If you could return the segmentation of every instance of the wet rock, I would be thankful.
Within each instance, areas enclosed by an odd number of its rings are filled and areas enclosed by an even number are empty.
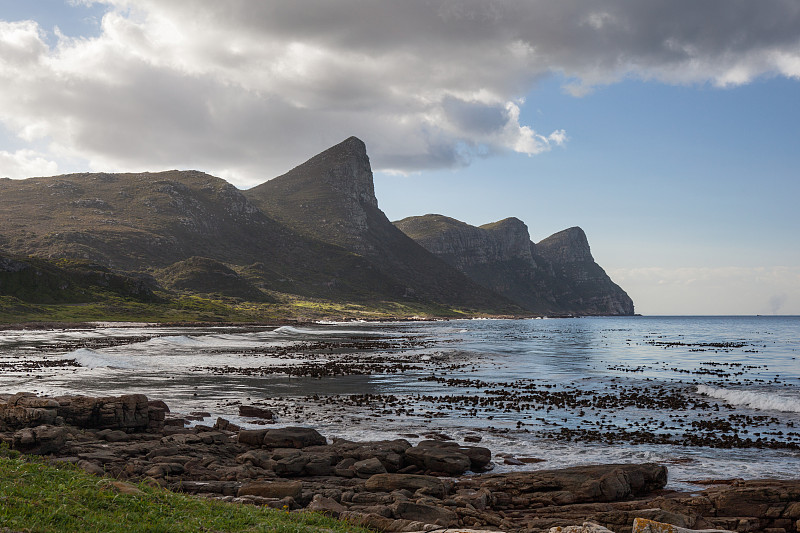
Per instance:
[[[369,478],[364,485],[365,490],[373,492],[391,492],[397,490],[407,490],[413,493],[418,492],[438,498],[442,498],[446,495],[447,491],[445,484],[438,478],[431,476],[408,474],[386,473],[384,474],[377,474]]]
[[[222,431],[237,432],[241,431],[241,427],[231,422],[224,418],[218,417],[212,429],[214,429]]]
[[[431,472],[443,473],[447,475],[460,475],[470,469],[471,465],[471,461],[468,456],[460,452],[457,446],[453,447],[441,447],[430,445],[418,445],[405,451],[405,457],[408,462],[423,470]],[[425,442],[434,442],[432,441],[422,441]]]
[[[302,492],[302,483],[298,481],[293,481],[279,482],[259,482],[245,483],[238,491],[237,496],[240,497],[250,495],[268,498],[279,498],[290,497],[294,499],[300,499]]]
[[[241,405],[239,408],[239,416],[254,418],[258,418],[262,419],[271,420],[274,418],[274,412],[268,409],[252,406]]]

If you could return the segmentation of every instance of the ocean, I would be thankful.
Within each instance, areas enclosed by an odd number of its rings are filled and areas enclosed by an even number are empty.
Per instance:
[[[425,438],[450,438],[488,447],[493,451],[495,471],[550,468],[607,462],[658,462],[669,466],[671,488],[693,491],[702,487],[695,481],[735,478],[797,478],[800,464],[800,317],[734,317],[619,317],[518,320],[464,320],[382,323],[322,323],[300,326],[264,327],[161,327],[156,325],[100,324],[78,329],[0,330],[0,391],[7,393],[26,391],[49,395],[79,394],[99,396],[139,393],[164,401],[178,414],[198,413],[196,424],[212,425],[218,416],[246,427],[257,427],[259,421],[238,416],[238,405],[256,405],[274,410],[278,424],[315,426],[326,437],[356,440],[407,438],[412,443]]]

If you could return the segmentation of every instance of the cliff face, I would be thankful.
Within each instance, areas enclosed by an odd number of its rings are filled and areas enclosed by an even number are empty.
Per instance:
[[[446,305],[467,308],[489,308],[502,312],[517,312],[522,311],[500,295],[477,284],[456,269],[435,257],[393,225],[379,208],[374,189],[372,172],[364,143],[354,136],[306,161],[287,173],[244,192],[245,196],[265,213],[293,230],[310,238],[341,247],[366,259],[378,272],[396,281],[402,287],[402,297],[433,301]]]
[[[626,293],[614,283],[594,261],[584,232],[579,228],[571,228],[558,233],[536,244],[531,242],[527,227],[520,219],[510,218],[477,227],[440,215],[427,215],[420,217],[412,217],[396,222],[396,226],[431,252],[457,268],[482,285],[500,293],[531,311],[546,314],[603,315],[630,315],[634,313],[633,303]]]

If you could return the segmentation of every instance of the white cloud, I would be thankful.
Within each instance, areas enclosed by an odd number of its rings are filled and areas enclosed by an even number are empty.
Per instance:
[[[35,176],[48,176],[58,174],[58,164],[54,161],[49,160],[46,156],[37,153],[31,150],[26,150],[22,149],[11,153],[7,151],[0,151],[0,178],[5,177],[16,179]]]
[[[103,18],[98,38],[59,37],[57,46],[49,49],[39,28],[34,22],[0,22],[0,122],[24,140],[49,142],[52,151],[91,161],[93,168],[108,170],[196,168],[227,176],[240,185],[251,185],[282,172],[314,153],[354,134],[367,141],[375,168],[403,172],[468,164],[471,159],[510,150],[535,155],[567,142],[567,131],[542,132],[520,121],[520,100],[540,78],[557,73],[571,80],[564,89],[580,97],[595,88],[630,76],[672,83],[710,83],[719,87],[742,84],[764,75],[800,76],[800,8],[796,2],[780,0],[659,0],[632,3],[624,0],[538,2],[430,1],[378,2],[363,0],[280,2],[223,1],[103,0],[109,10]]]
[[[620,269],[609,270],[609,275],[626,290],[635,302],[637,311],[643,314],[692,314],[715,315],[738,314],[800,314],[800,267],[779,266],[775,267],[693,267],[671,268],[656,267]]]

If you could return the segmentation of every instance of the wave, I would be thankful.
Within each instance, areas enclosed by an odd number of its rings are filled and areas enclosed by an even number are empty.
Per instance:
[[[65,357],[74,359],[80,366],[91,369],[98,368],[131,368],[135,366],[131,361],[123,359],[86,348],[81,348],[67,354]]]
[[[800,413],[800,399],[786,396],[782,396],[773,392],[758,392],[741,390],[717,388],[700,384],[697,388],[697,392],[703,395],[722,400],[730,404],[748,407],[753,409]]]
[[[181,345],[190,345],[203,344],[203,341],[194,337],[190,336],[182,335],[176,336],[168,336],[160,337],[159,340],[172,344]]]
[[[330,329],[321,329],[299,328],[292,326],[281,326],[272,331],[273,334],[304,335],[315,335],[319,336],[324,335],[330,335],[334,336],[339,335],[365,335],[377,337],[388,335],[383,332],[360,330]]]

